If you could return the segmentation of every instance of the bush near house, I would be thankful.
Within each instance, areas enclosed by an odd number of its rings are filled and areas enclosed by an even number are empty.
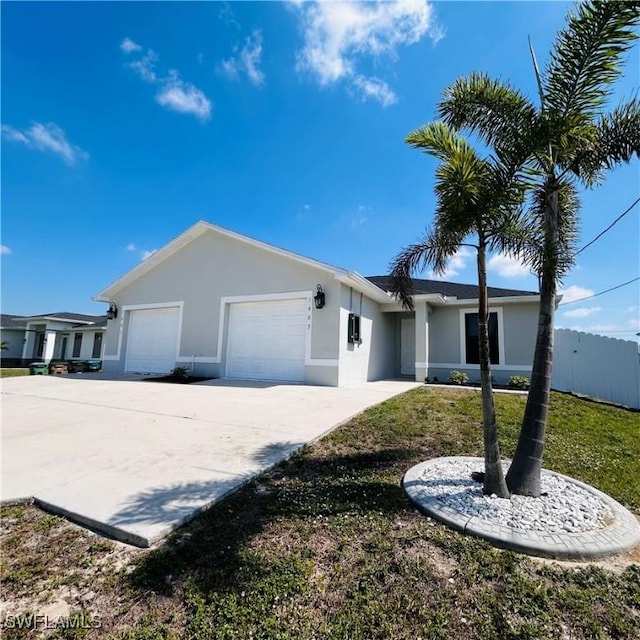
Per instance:
[[[469,383],[469,378],[467,374],[463,372],[456,370],[451,370],[449,377],[449,382],[453,384],[462,385]]]

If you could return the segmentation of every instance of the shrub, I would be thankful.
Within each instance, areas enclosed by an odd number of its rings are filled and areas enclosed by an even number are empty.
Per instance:
[[[528,390],[529,388],[529,379],[524,376],[519,376],[515,375],[510,377],[507,385],[511,388],[517,389]]]
[[[461,385],[468,383],[469,379],[467,373],[456,370],[451,370],[449,377],[449,381],[454,384]]]
[[[172,370],[170,375],[176,378],[181,378],[185,379],[189,377],[189,369],[185,367],[176,367]]]

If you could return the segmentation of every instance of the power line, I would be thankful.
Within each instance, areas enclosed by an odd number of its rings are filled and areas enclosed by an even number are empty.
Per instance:
[[[610,288],[601,292],[575,300],[565,303],[561,303],[557,306],[562,306],[575,303],[580,302],[597,297],[604,294],[628,285],[639,280],[640,280],[640,276],[629,281]]]
[[[640,196],[621,214],[605,229],[600,233],[592,240],[577,251],[575,255],[579,255],[583,251],[594,243],[607,232],[620,220],[636,206],[640,201]]]

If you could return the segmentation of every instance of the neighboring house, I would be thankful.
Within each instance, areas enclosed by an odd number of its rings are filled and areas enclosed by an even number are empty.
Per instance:
[[[24,345],[24,341],[26,325],[26,318],[23,316],[15,316],[4,314],[0,314],[0,338],[5,347],[0,353],[0,357],[3,363],[8,363],[7,367],[21,362]]]
[[[35,361],[51,362],[53,360],[84,360],[102,357],[103,336],[106,330],[106,316],[98,316],[65,312],[58,312],[34,316],[20,316],[2,315],[2,340],[6,342],[8,349],[1,353],[3,366],[23,366]]]
[[[165,373],[177,366],[189,367],[198,375],[342,386],[372,380],[406,376],[423,382],[427,376],[447,380],[451,369],[466,370],[471,379],[479,379],[477,348],[477,286],[415,279],[415,312],[406,312],[388,292],[388,277],[365,278],[354,272],[340,269],[200,221],[99,293],[94,299],[109,303],[118,316],[107,323],[102,368],[112,372]],[[512,375],[530,375],[537,325],[538,293],[493,288],[489,290],[491,313],[491,347],[494,379],[504,382]],[[324,306],[315,303],[319,286],[325,297]]]

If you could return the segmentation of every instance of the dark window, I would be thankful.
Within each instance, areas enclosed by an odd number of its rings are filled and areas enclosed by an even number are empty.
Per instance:
[[[80,357],[82,340],[82,333],[75,333],[74,338],[72,357],[76,358]]]
[[[101,332],[96,332],[94,335],[93,349],[92,354],[92,358],[98,358],[101,356],[102,334]]]
[[[467,313],[465,316],[465,336],[466,364],[479,364],[479,348],[478,325],[478,313]],[[497,312],[491,312],[489,316],[488,328],[489,338],[490,363],[494,364],[499,364],[498,318]]]
[[[36,347],[34,356],[37,358],[42,358],[44,353],[45,333],[38,333],[36,336]]]
[[[361,343],[360,322],[360,316],[350,313],[348,317],[348,343]]]

